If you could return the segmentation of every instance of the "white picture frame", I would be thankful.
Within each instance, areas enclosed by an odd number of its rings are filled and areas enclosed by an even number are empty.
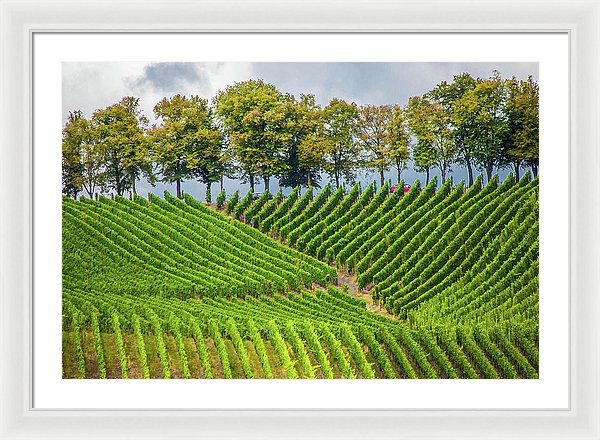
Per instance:
[[[25,2],[0,0],[0,34],[1,158],[0,189],[2,196],[0,252],[2,290],[0,294],[0,438],[78,438],[261,438],[397,438],[600,439],[599,306],[600,268],[598,226],[600,222],[599,148],[600,144],[600,1],[484,1],[366,2],[249,0],[245,2],[88,1],[70,2],[34,0]],[[191,411],[105,411],[41,410],[32,408],[31,354],[33,344],[31,323],[32,271],[32,128],[31,45],[34,32],[190,32],[207,31],[252,32],[257,31],[340,32],[568,32],[571,44],[570,77],[570,291],[571,335],[570,406],[568,410],[488,411],[437,410],[427,411],[310,411],[275,410]]]

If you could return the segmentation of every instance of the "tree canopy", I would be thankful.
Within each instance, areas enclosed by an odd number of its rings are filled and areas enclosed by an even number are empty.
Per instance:
[[[208,101],[197,96],[186,97],[181,95],[176,95],[170,99],[164,98],[154,107],[155,116],[163,123],[153,126],[149,133],[152,140],[152,157],[158,168],[164,182],[175,182],[177,196],[181,198],[181,181],[188,179],[198,179],[209,186],[213,182],[219,181],[221,173],[225,170],[226,157],[223,153],[223,141],[221,133],[215,125]]]
[[[287,134],[285,130],[286,120],[285,113],[286,103],[292,98],[282,93],[273,85],[260,80],[249,80],[243,82],[239,82],[218,93],[214,100],[215,109],[225,133],[228,137],[230,147],[235,152],[243,177],[247,178],[253,191],[256,177],[263,178],[266,192],[269,188],[269,181],[272,176],[278,175],[288,169],[285,159]]]
[[[539,86],[532,78],[503,80],[495,70],[489,78],[475,78],[466,72],[438,84],[423,95],[411,97],[406,104],[360,105],[335,97],[324,107],[318,105],[314,95],[301,94],[298,98],[261,79],[251,79],[233,84],[218,92],[211,100],[194,95],[187,97],[179,94],[161,99],[153,108],[156,121],[149,129],[147,117],[141,112],[138,98],[129,96],[110,106],[98,110],[88,119],[78,110],[69,113],[63,129],[63,194],[76,198],[82,191],[92,198],[97,192],[122,194],[128,190],[135,195],[137,181],[144,177],[152,184],[157,180],[176,184],[176,194],[181,197],[181,182],[196,180],[206,185],[207,200],[211,200],[211,184],[220,181],[222,191],[224,176],[250,182],[251,191],[255,190],[256,179],[262,179],[268,192],[271,179],[277,178],[281,187],[318,186],[324,175],[339,188],[344,183],[353,183],[361,172],[376,171],[382,185],[389,168],[396,167],[398,181],[402,171],[412,165],[416,171],[425,172],[428,183],[432,170],[438,169],[443,183],[455,167],[466,167],[470,186],[474,181],[474,169],[483,170],[489,179],[497,169],[513,167],[517,178],[522,167],[529,166],[537,176],[539,164]]]
[[[102,183],[104,190],[113,190],[119,195],[123,195],[128,188],[135,195],[135,182],[143,173],[151,180],[151,161],[148,150],[148,145],[146,137],[147,119],[141,112],[139,108],[139,99],[134,97],[124,97],[121,101],[106,108],[97,111],[92,115],[90,132],[96,149],[102,154],[105,162],[105,168]]]
[[[335,182],[337,188],[339,188],[342,178],[352,184],[356,178],[357,171],[363,167],[365,162],[361,152],[360,144],[356,140],[356,129],[360,116],[358,108],[355,103],[347,103],[346,101],[335,98],[323,109],[323,127],[320,145],[323,151],[323,169]]]

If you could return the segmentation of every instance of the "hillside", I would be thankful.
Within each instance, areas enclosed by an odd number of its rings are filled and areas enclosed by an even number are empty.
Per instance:
[[[296,190],[288,197],[264,195],[255,200],[251,194],[220,202],[221,213],[186,195],[182,201],[172,196],[113,200],[63,199],[63,376],[86,378],[118,377],[283,378],[536,378],[538,367],[538,229],[537,179],[526,177],[517,182],[510,178],[500,184],[495,179],[484,187],[480,179],[467,190],[448,181],[438,189],[434,180],[423,189],[417,181],[409,192],[353,188],[349,191],[325,189],[318,194]],[[400,319],[392,319],[373,312],[359,296],[368,296]],[[350,285],[337,287],[338,279],[348,280]]]

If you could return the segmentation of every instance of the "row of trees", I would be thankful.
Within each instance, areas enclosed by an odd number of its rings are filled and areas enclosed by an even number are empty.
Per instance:
[[[428,181],[430,170],[439,168],[443,182],[454,165],[466,167],[472,184],[474,169],[484,170],[490,178],[495,169],[512,166],[518,175],[521,166],[531,166],[535,175],[538,167],[538,87],[534,80],[504,80],[495,72],[489,79],[474,78],[466,73],[456,76],[451,83],[442,82],[425,95],[411,98],[404,108],[398,105],[360,106],[335,98],[325,107],[318,106],[313,95],[294,96],[280,91],[273,85],[260,80],[250,80],[236,83],[219,92],[210,102],[197,96],[186,97],[178,95],[162,100],[153,107],[157,123],[149,127],[149,121],[140,111],[138,98],[126,97],[119,102],[96,112],[87,120],[79,110],[70,113],[63,131],[63,193],[73,197],[84,191],[91,197],[97,192],[135,193],[135,181],[143,177],[153,184],[158,180],[176,184],[177,195],[181,196],[181,181],[197,180],[205,184],[209,193],[212,184],[226,177],[243,179],[254,190],[257,181],[262,180],[267,191],[272,178],[277,178],[281,187],[318,185],[323,173],[339,187],[342,181],[353,182],[361,170],[377,170],[383,185],[385,172],[394,166],[399,176],[412,160],[417,171],[425,172]]]
[[[489,79],[472,78],[467,72],[454,77],[453,83],[442,82],[423,96],[411,98],[405,110],[411,131],[415,136],[417,141],[412,151],[414,162],[418,170],[426,172],[428,177],[430,168],[439,168],[443,182],[454,164],[467,167],[470,186],[473,181],[473,168],[486,172],[489,181],[495,169],[512,166],[518,179],[521,166],[530,166],[533,174],[537,175],[539,160],[539,87],[532,77],[520,81],[516,79],[502,80],[497,70]]]

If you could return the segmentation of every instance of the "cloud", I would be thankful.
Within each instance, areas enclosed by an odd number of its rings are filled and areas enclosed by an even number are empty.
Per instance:
[[[125,96],[134,96],[140,98],[140,107],[153,123],[153,106],[163,98],[179,94],[188,96],[196,95],[209,100],[220,90],[237,81],[242,81],[255,76],[252,63],[159,63],[137,62],[64,62],[63,67],[63,90],[62,113],[65,122],[69,111],[80,110],[89,118],[97,109],[104,108],[118,101]]]
[[[64,62],[62,66],[62,111],[64,120],[69,111],[80,110],[89,118],[97,109],[104,108],[118,101],[124,96],[131,95],[131,91],[124,79],[140,73],[145,63],[116,63],[88,62],[84,63]]]
[[[221,90],[237,81],[260,78],[275,85],[281,91],[291,93],[298,97],[302,93],[315,95],[316,102],[324,106],[334,97],[357,103],[378,105],[396,103],[404,106],[410,97],[425,93],[441,81],[451,81],[453,76],[466,71],[475,76],[489,77],[494,69],[499,70],[504,78],[512,77],[525,78],[530,74],[538,78],[538,63],[370,63],[350,62],[338,63],[310,62],[297,63],[289,62],[282,63],[216,62],[211,63],[173,62],[130,62],[63,63],[63,121],[67,116],[69,111],[80,110],[89,118],[96,110],[118,102],[123,96],[137,96],[144,114],[154,123],[153,106],[163,98],[179,94],[188,96],[195,95],[210,100]]]
[[[538,76],[538,63],[389,63],[385,62],[377,63],[354,62],[336,63],[254,63],[256,74],[266,81],[274,84],[281,90],[297,95],[301,93],[314,94],[317,102],[325,106],[333,97],[355,102],[360,105],[367,104],[381,105],[394,103],[404,105],[411,96],[422,95],[442,81],[452,81],[453,76],[467,71],[474,76],[489,77],[494,69],[499,70],[504,78],[514,76],[524,79],[529,75]]]
[[[166,63],[153,63],[144,67],[143,71],[143,75],[131,81],[133,89],[139,89],[149,86],[155,90],[168,92],[177,90],[178,88],[185,87],[186,83],[202,83],[207,81],[207,75],[199,65],[194,63],[170,62]]]

